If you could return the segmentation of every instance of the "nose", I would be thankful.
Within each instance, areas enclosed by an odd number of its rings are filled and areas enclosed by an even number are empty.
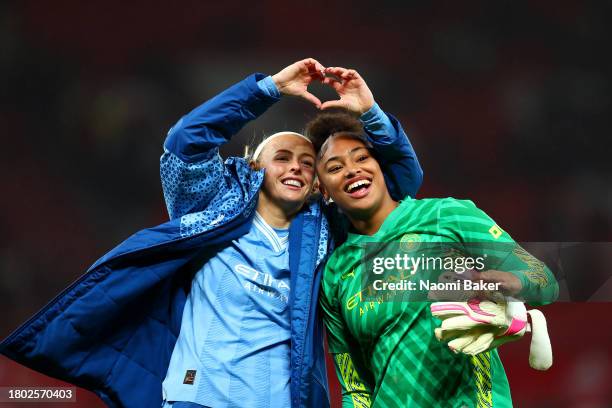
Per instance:
[[[346,169],[345,178],[349,179],[350,178],[357,176],[356,175],[361,173],[361,169],[354,163],[349,166],[346,167]]]
[[[295,159],[297,160],[292,160],[290,163],[290,171],[295,172],[299,172],[301,171],[301,167],[299,161],[299,160]]]

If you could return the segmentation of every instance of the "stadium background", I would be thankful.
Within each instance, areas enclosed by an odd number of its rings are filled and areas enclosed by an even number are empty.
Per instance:
[[[2,338],[8,334],[84,271],[99,256],[135,231],[166,220],[158,174],[158,160],[165,133],[182,114],[253,71],[272,73],[303,57],[315,57],[325,65],[352,67],[363,75],[381,106],[401,119],[417,151],[426,175],[419,196],[471,198],[519,241],[612,241],[612,193],[609,133],[612,67],[608,56],[610,3],[591,1],[438,2],[389,0],[358,2],[228,2],[90,1],[60,0],[43,2],[27,0],[0,4],[0,121],[2,128],[2,190],[0,228],[0,301]],[[555,366],[545,374],[533,371],[527,365],[528,342],[504,346],[502,354],[517,407],[604,407],[612,405],[611,304],[560,303],[546,308],[555,355]],[[283,100],[239,135],[223,152],[240,155],[242,145],[251,137],[284,129],[299,130],[317,111],[300,100]],[[0,358],[0,386],[52,385],[60,383]],[[94,395],[80,389],[74,407],[102,407]],[[314,92],[329,100],[335,96],[326,89],[314,88]],[[335,375],[331,374],[332,389],[337,393]]]

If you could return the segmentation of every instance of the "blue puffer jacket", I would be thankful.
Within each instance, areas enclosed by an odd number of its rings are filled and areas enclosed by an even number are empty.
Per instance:
[[[93,391],[110,407],[160,407],[162,402],[161,387],[180,328],[183,310],[194,270],[223,247],[249,230],[264,172],[251,170],[243,159],[230,158],[223,163],[217,149],[247,123],[267,110],[278,99],[264,94],[256,85],[262,74],[254,74],[213,98],[183,117],[169,132],[161,162],[162,181],[171,221],[136,233],[97,261],[88,271],[0,344],[0,353],[35,370]],[[325,258],[331,247],[324,207],[316,201],[306,206],[291,223],[289,239],[291,282],[290,308],[291,312],[291,398],[293,407],[323,407],[329,405],[321,322],[317,315],[318,289]],[[390,118],[400,133],[400,139],[372,140],[394,197],[413,196],[421,183],[422,173],[412,147],[396,119]]]

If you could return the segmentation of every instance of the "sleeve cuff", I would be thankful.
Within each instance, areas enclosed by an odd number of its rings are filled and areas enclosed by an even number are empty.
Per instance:
[[[271,76],[268,76],[258,81],[257,80],[257,85],[260,89],[263,92],[268,96],[274,97],[276,98],[280,98],[280,93],[273,80]]]
[[[394,128],[389,118],[375,101],[374,104],[368,111],[361,115],[360,119],[363,124],[365,129],[371,132],[382,129],[387,128]]]

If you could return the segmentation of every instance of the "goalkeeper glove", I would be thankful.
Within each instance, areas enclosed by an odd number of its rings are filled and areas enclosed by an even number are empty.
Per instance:
[[[544,316],[539,310],[526,310],[524,303],[513,299],[496,301],[474,298],[464,302],[436,302],[431,305],[431,313],[442,320],[442,326],[434,331],[437,339],[443,341],[451,339],[448,344],[449,348],[455,352],[473,355],[488,351],[510,341],[518,340],[528,331],[532,331],[529,362],[532,368],[540,370],[547,370],[552,364],[552,350]],[[527,319],[528,314],[531,319],[531,326]]]

